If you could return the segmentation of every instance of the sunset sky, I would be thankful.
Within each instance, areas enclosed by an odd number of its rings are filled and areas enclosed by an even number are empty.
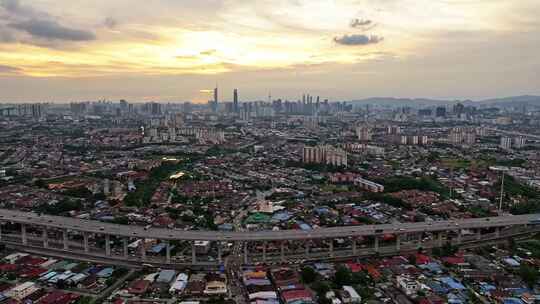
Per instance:
[[[239,88],[241,99],[266,99],[270,91],[274,97],[297,99],[304,91],[334,100],[382,96],[446,98],[478,98],[540,93],[540,0],[204,0],[0,0],[0,102],[44,101],[53,102],[111,99],[202,102],[210,98],[207,90],[218,84],[221,90],[221,100],[230,100],[233,88]]]

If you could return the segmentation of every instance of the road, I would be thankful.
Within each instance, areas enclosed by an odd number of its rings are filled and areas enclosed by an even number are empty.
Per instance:
[[[286,240],[329,239],[343,238],[357,236],[368,236],[388,234],[401,234],[444,231],[462,229],[477,229],[530,224],[534,221],[540,221],[540,214],[504,216],[485,218],[445,221],[372,225],[321,228],[307,231],[299,230],[264,231],[235,231],[231,232],[209,231],[186,231],[178,229],[152,228],[147,229],[143,227],[130,225],[121,225],[67,217],[52,216],[4,209],[0,209],[0,222],[11,222],[60,229],[106,235],[106,234],[133,238],[144,238],[166,240],[178,240],[193,241],[200,240],[230,242],[235,241],[261,241]]]

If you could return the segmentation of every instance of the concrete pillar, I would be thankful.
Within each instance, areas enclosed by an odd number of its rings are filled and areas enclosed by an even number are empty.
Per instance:
[[[109,256],[111,255],[110,238],[110,235],[106,234],[105,237],[105,247],[106,255]]]
[[[329,249],[330,257],[334,257],[334,252],[333,239],[331,239],[329,245]]]
[[[146,259],[146,248],[145,243],[146,245],[146,239],[144,238],[142,239],[141,240],[141,247],[140,249],[141,253],[141,257],[142,261],[145,261]]]
[[[192,244],[192,264],[195,264],[197,261],[196,254],[195,241],[192,241],[191,246]]]
[[[69,250],[69,239],[68,230],[66,229],[64,229],[62,234],[63,236],[63,249],[65,250]]]
[[[43,242],[43,246],[44,248],[48,248],[49,247],[48,240],[48,227],[44,226],[43,229],[42,236]]]
[[[458,245],[461,244],[462,240],[462,231],[460,228],[457,232],[457,243]]]
[[[128,246],[128,240],[127,238],[123,238],[123,253],[125,258],[128,258],[129,253]]]
[[[218,263],[221,264],[222,264],[222,246],[221,242],[217,242],[217,247],[218,249],[217,254],[218,256],[217,255]]]
[[[374,243],[374,249],[377,254],[379,251],[379,237],[377,236],[375,236]]]
[[[310,254],[310,240],[307,240],[305,243],[305,257],[308,258],[309,258]]]
[[[89,251],[89,233],[87,232],[83,232],[83,242],[84,252],[88,253]]]
[[[476,238],[477,240],[481,240],[482,236],[481,229],[477,229],[476,234]]]
[[[280,244],[280,258],[283,263],[285,260],[285,241],[281,241]]]
[[[246,241],[244,241],[244,249],[243,247],[244,255],[243,253],[244,257],[243,258],[244,264],[248,264],[248,242]]]
[[[396,251],[400,251],[401,247],[401,237],[398,233],[398,235],[396,235]]]
[[[262,258],[263,262],[266,262],[267,260],[267,256],[266,252],[267,248],[267,242],[265,241],[263,241],[262,254]]]
[[[443,245],[443,232],[439,231],[437,234],[437,245],[438,247],[442,247]]]
[[[352,241],[352,252],[353,256],[356,256],[357,254],[357,243],[356,239],[353,238]]]
[[[166,240],[168,241],[165,241],[166,245],[166,263],[171,263],[171,250],[170,241]]]
[[[495,237],[498,238],[500,237],[500,227],[496,227],[495,230]]]
[[[23,245],[27,245],[27,237],[26,226],[25,224],[21,224],[21,233],[22,243]]]

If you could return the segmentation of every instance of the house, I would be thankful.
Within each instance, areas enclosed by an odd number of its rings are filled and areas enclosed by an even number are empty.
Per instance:
[[[168,284],[172,282],[176,275],[176,271],[172,270],[164,270],[160,271],[156,280],[157,283],[166,283]]]
[[[347,304],[356,303],[361,303],[362,299],[361,297],[352,286],[343,286],[343,290],[341,293],[341,297],[343,301],[343,303]]]
[[[417,281],[410,278],[410,277],[403,275],[399,275],[396,279],[397,287],[401,289],[405,294],[410,295],[414,295],[418,291],[420,287]]]
[[[5,295],[19,301],[25,298],[40,289],[39,288],[34,282],[29,281],[16,286],[11,289],[5,293]]]
[[[204,292],[205,295],[215,295],[226,294],[227,292],[227,287],[226,282],[222,281],[215,280],[207,282]]]
[[[128,291],[130,294],[137,295],[142,295],[146,293],[149,287],[151,282],[144,280],[137,280],[130,283],[130,285],[128,287]]]

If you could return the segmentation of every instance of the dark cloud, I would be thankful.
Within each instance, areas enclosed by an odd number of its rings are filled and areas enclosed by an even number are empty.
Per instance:
[[[12,16],[15,16],[29,18],[43,18],[49,16],[47,13],[36,10],[29,6],[21,5],[20,0],[0,0],[0,8],[2,8]]]
[[[350,24],[351,27],[354,28],[361,28],[372,25],[373,23],[371,20],[367,19],[353,19]]]
[[[93,32],[82,30],[68,28],[54,21],[48,20],[29,20],[21,22],[13,23],[7,25],[15,29],[26,32],[34,37],[50,40],[84,41],[93,40],[96,38]]]
[[[362,31],[366,31],[374,29],[374,28],[378,25],[371,20],[367,19],[357,19],[359,18],[351,20],[350,25],[351,28],[358,29]]]
[[[345,45],[350,46],[363,45],[376,44],[383,41],[384,39],[385,38],[375,35],[371,35],[371,36],[360,34],[353,34],[351,35],[344,35],[340,37],[335,37],[334,40],[337,44]]]
[[[112,29],[116,28],[118,24],[118,23],[115,19],[111,17],[107,17],[104,21],[104,24],[107,28]]]
[[[90,31],[72,28],[63,25],[47,12],[38,10],[28,5],[24,5],[18,0],[0,0],[0,13],[4,12],[3,24],[0,20],[0,42],[8,43],[11,42],[19,42],[43,46],[47,46],[58,41],[86,41],[96,39],[95,34]]]
[[[0,73],[12,73],[20,71],[20,69],[15,67],[3,65],[0,65]]]

